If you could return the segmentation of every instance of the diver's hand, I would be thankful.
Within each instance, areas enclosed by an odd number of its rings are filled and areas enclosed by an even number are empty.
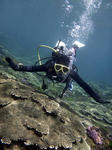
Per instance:
[[[5,59],[9,64],[13,61],[12,60],[10,57],[6,57]]]
[[[60,93],[59,98],[63,98],[63,94],[61,94]]]
[[[17,71],[19,70],[19,66],[16,64],[14,62],[10,57],[7,57],[5,58],[6,60],[9,64],[11,68]]]

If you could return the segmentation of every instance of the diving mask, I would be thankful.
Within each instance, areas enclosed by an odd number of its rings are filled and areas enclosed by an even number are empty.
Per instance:
[[[61,71],[63,74],[67,74],[69,72],[70,68],[64,65],[55,63],[54,68],[57,73]]]

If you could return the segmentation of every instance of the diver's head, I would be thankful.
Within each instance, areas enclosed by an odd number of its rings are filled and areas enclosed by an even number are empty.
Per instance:
[[[57,75],[58,79],[59,77],[59,80],[63,81],[61,80],[65,80],[68,75],[70,71],[70,68],[67,66],[61,64],[55,63],[54,66],[55,71]]]
[[[59,55],[55,60],[54,68],[58,78],[63,79],[61,80],[65,80],[68,75],[70,71],[70,69],[69,65],[70,61],[68,57],[66,55],[60,54]]]
[[[67,66],[69,66],[70,62],[70,60],[69,56],[66,56],[68,55],[57,53],[59,54],[55,55],[54,59],[55,63],[61,64]]]

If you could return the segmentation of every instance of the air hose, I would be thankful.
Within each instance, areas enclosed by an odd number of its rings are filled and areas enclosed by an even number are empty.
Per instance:
[[[39,45],[41,46],[37,47],[37,54],[40,66],[42,64],[41,61],[40,57],[39,50],[40,47],[44,47],[49,49],[55,52],[55,53],[59,52],[57,50],[49,46],[45,45]]]

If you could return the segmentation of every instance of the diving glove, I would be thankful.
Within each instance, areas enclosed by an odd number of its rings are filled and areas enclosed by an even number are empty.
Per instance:
[[[12,69],[17,70],[18,70],[19,66],[13,62],[13,60],[9,57],[4,58],[6,59],[6,60],[9,64]]]

